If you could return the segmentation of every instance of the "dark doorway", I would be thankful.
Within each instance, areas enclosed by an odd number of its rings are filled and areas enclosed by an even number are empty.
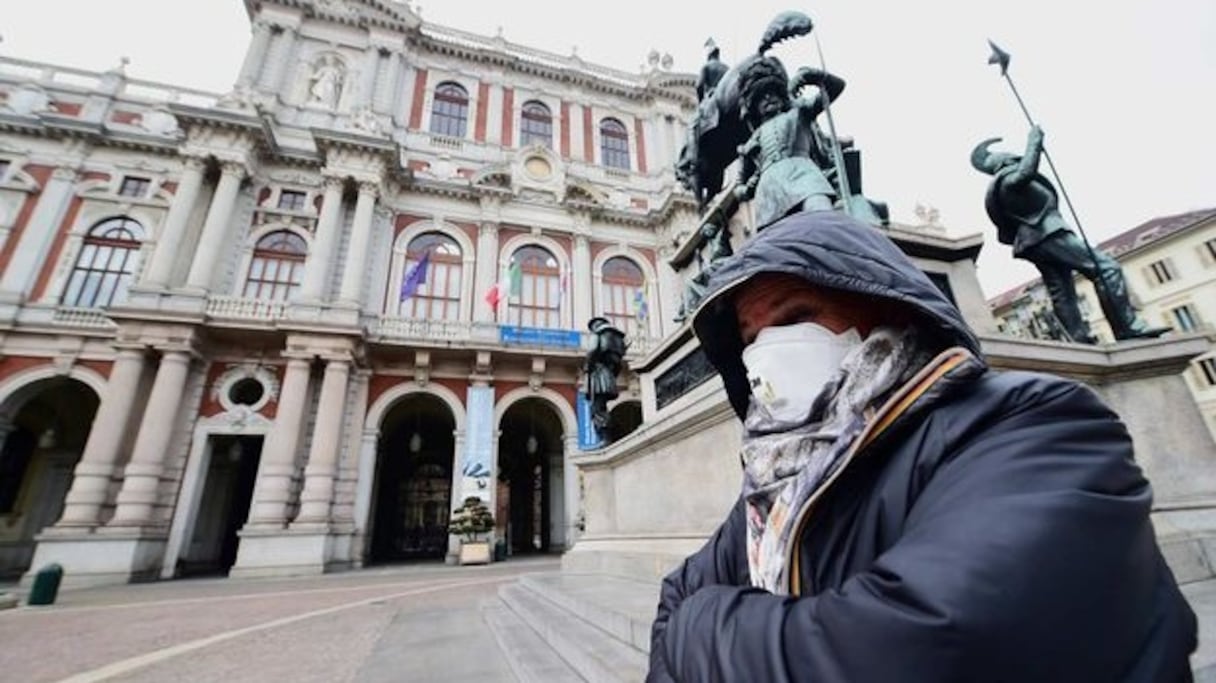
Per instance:
[[[547,401],[532,398],[516,402],[505,412],[500,425],[496,519],[497,536],[506,540],[508,551],[511,555],[548,552],[555,548],[554,527],[562,527],[562,434],[559,417]]]
[[[403,398],[390,410],[381,427],[381,437],[377,455],[377,469],[369,562],[390,562],[423,559],[442,559],[448,552],[455,423],[450,410],[443,401],[428,394],[415,394]]]
[[[244,526],[250,508],[263,441],[261,436],[226,436],[211,436],[210,458],[201,499],[189,545],[179,562],[179,575],[184,576],[226,574],[235,562],[239,541],[237,531]]]
[[[34,553],[36,535],[60,519],[75,467],[82,455],[99,402],[95,393],[83,383],[66,377],[57,377],[34,382],[18,390],[6,406],[0,406],[0,550],[0,578],[15,578],[29,569]]]

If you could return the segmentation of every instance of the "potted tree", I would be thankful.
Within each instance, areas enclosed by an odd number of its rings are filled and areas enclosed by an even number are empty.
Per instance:
[[[490,560],[490,545],[485,535],[494,529],[493,515],[479,497],[473,496],[465,499],[461,507],[454,512],[449,529],[451,533],[462,536],[459,561],[461,565],[474,564],[488,564]]]

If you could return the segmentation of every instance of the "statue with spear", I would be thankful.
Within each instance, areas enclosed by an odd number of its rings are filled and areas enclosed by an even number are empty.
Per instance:
[[[1162,335],[1168,328],[1150,327],[1137,315],[1129,300],[1122,271],[1117,261],[1094,248],[1088,240],[1053,162],[1043,144],[1044,132],[1033,120],[1008,73],[1010,55],[989,41],[992,51],[989,63],[998,64],[1031,127],[1022,156],[989,151],[989,147],[1001,138],[985,139],[974,148],[970,159],[974,168],[993,177],[986,194],[985,205],[988,215],[998,229],[998,241],[1013,246],[1014,257],[1028,260],[1036,266],[1049,293],[1056,316],[1072,341],[1091,344],[1097,341],[1080,311],[1073,276],[1077,271],[1093,282],[1099,301],[1116,339],[1152,338]],[[1080,233],[1073,233],[1060,213],[1057,186]],[[1038,171],[1040,158],[1047,159],[1055,185]]]

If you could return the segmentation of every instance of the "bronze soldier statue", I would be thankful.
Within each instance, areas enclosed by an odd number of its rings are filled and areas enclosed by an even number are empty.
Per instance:
[[[608,319],[601,317],[595,317],[588,322],[588,329],[596,335],[595,344],[586,357],[586,395],[592,407],[592,422],[600,433],[604,433],[608,425],[608,402],[618,397],[617,377],[622,367],[626,348],[623,332],[612,325]]]
[[[1088,246],[1071,230],[1060,212],[1056,190],[1050,181],[1038,171],[1040,156],[1043,152],[1043,131],[1035,125],[1029,133],[1024,156],[988,151],[988,147],[1001,139],[993,138],[979,143],[972,152],[971,163],[977,170],[993,176],[985,200],[986,211],[998,230],[998,241],[1012,246],[1015,257],[1031,261],[1038,269],[1050,295],[1055,313],[1070,338],[1076,342],[1093,343],[1097,342],[1079,309],[1073,274],[1079,272],[1093,282],[1100,302],[1116,340],[1158,337],[1169,329],[1161,327],[1150,327],[1137,316],[1129,300],[1121,267],[1113,258]]]
[[[741,68],[739,77],[741,108],[754,133],[740,148],[742,167],[736,192],[741,200],[755,199],[755,225],[761,229],[791,213],[803,210],[831,210],[839,194],[824,169],[832,169],[830,143],[814,121],[830,100],[838,97],[845,87],[844,80],[823,71],[807,67],[800,69],[794,82],[790,83],[784,68],[776,57],[755,57]],[[790,97],[806,85],[819,86],[813,98]]]

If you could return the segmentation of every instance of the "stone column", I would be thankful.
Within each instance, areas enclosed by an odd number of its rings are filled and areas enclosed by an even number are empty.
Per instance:
[[[342,196],[342,182],[339,178],[327,177],[324,182],[324,196],[317,227],[300,287],[300,300],[305,301],[320,301],[329,271],[331,256],[334,250],[340,225]]]
[[[271,28],[265,21],[255,20],[252,27],[252,36],[237,82],[237,88],[248,88],[257,82],[265,60],[271,37]]]
[[[174,264],[191,215],[203,183],[204,161],[198,158],[187,158],[171,205],[157,240],[156,246],[148,267],[143,274],[141,284],[156,287],[163,287],[169,284]]]
[[[293,528],[302,525],[325,525],[329,523],[340,440],[345,411],[345,401],[350,370],[350,360],[335,358],[327,361],[318,406],[312,441],[305,472],[305,480],[302,492],[300,513],[293,523]]]
[[[190,352],[183,350],[168,350],[163,353],[149,397],[131,458],[124,471],[122,486],[117,498],[115,514],[108,524],[107,528],[148,526],[155,523],[153,512],[158,500],[160,482],[186,384],[191,360]]]
[[[272,31],[274,35],[265,67],[262,71],[261,85],[266,89],[277,94],[279,91],[291,57],[292,49],[294,45],[296,31],[295,27],[273,26]]]
[[[480,227],[478,237],[473,295],[474,301],[474,321],[494,323],[496,314],[484,297],[498,279],[499,247],[498,224],[491,222],[483,222]]]
[[[584,235],[576,235],[574,239],[572,273],[571,283],[573,307],[573,329],[584,329],[593,314],[593,282],[592,263],[588,238]]]
[[[565,546],[567,550],[574,545],[581,532],[578,528],[578,521],[581,510],[581,492],[578,479],[579,471],[573,461],[573,457],[578,451],[578,438],[576,434],[565,438],[565,448],[562,455],[563,471],[563,496],[566,513],[565,526]]]
[[[122,349],[114,362],[105,391],[94,419],[82,456],[74,471],[72,483],[65,499],[63,512],[56,527],[94,527],[98,524],[100,511],[106,502],[115,467],[130,419],[146,360],[144,352],[138,349]]]
[[[201,235],[187,279],[187,287],[194,289],[205,290],[209,288],[228,234],[234,207],[246,169],[240,164],[226,161],[221,167],[221,175],[204,222]]]
[[[266,438],[261,455],[254,493],[246,527],[265,527],[281,529],[286,525],[291,483],[296,468],[295,460],[308,397],[311,365],[309,358],[292,357],[288,360],[278,400],[275,421]]]
[[[22,233],[10,260],[0,279],[0,291],[22,301],[28,295],[49,252],[71,198],[77,175],[76,171],[68,168],[56,168],[40,193],[37,204]]]
[[[378,185],[370,182],[360,182],[351,233],[341,282],[339,298],[341,302],[349,302],[361,307],[361,288],[366,275],[368,245],[372,231],[376,199],[379,193]]]

